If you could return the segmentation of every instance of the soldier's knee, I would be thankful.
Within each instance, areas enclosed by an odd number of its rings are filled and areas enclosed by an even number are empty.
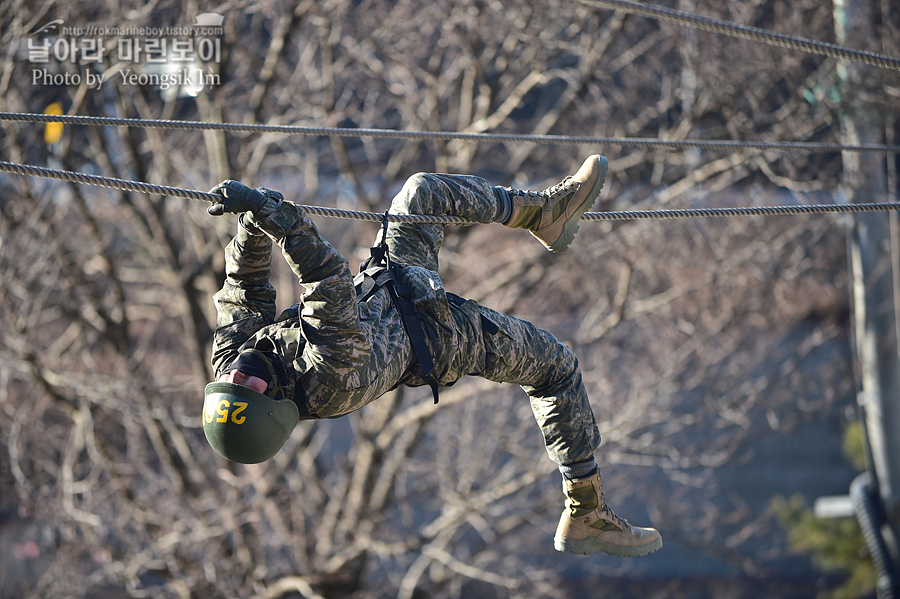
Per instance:
[[[434,182],[433,175],[425,173],[416,173],[408,178],[400,192],[394,199],[392,203],[392,212],[398,213],[417,214],[425,214],[428,201],[431,195]]]
[[[579,366],[577,357],[573,350],[566,344],[562,342],[558,342],[559,354],[559,359],[558,363],[565,369],[571,371],[578,370]]]
[[[420,188],[429,188],[432,175],[423,172],[419,172],[410,176],[407,180],[404,186],[415,189]]]

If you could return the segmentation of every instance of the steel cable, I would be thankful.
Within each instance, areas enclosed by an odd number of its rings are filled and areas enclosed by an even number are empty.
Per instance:
[[[892,70],[900,70],[900,59],[890,56],[846,47],[839,45],[766,30],[669,8],[628,0],[578,0],[584,4],[600,8],[619,10],[627,13],[670,22],[683,26],[765,43],[818,55],[847,60]]]
[[[0,120],[22,122],[58,122],[71,125],[132,127],[187,130],[216,130],[230,132],[280,133],[292,135],[383,138],[420,140],[459,140],[506,143],[524,143],[567,145],[592,144],[631,147],[645,147],[723,149],[745,148],[768,151],[822,153],[848,151],[857,152],[900,153],[900,145],[867,144],[845,145],[834,143],[800,142],[772,142],[729,140],[673,140],[642,138],[488,133],[451,132],[445,131],[409,131],[368,128],[315,127],[294,125],[251,124],[126,118],[72,115],[51,115],[31,113],[14,113],[0,112]]]
[[[679,209],[628,211],[594,212],[585,213],[581,219],[589,221],[623,221],[657,219],[753,216],[773,216],[892,211],[900,210],[900,203],[889,202],[883,203],[825,204],[809,205]],[[218,201],[221,197],[216,194],[170,186],[158,185],[115,178],[0,161],[0,172],[53,179],[114,189],[212,202]],[[310,215],[376,222],[383,222],[385,214],[308,205],[299,206]],[[458,217],[429,215],[408,215],[388,214],[387,219],[392,222],[409,222],[423,224],[446,224],[469,225],[479,224]]]

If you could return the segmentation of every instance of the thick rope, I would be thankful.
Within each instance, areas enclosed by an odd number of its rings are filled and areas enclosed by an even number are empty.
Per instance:
[[[578,145],[585,144],[630,147],[645,147],[719,149],[734,149],[743,148],[767,151],[821,153],[848,151],[859,152],[900,153],[900,145],[867,144],[845,145],[833,143],[799,142],[774,142],[723,140],[668,140],[662,139],[521,134],[449,132],[445,131],[408,131],[367,128],[340,128],[285,125],[227,123],[105,117],[73,115],[51,115],[31,113],[12,113],[0,112],[0,120],[22,122],[58,122],[69,125],[110,126],[187,130],[217,130],[231,132],[280,133],[293,135],[385,138],[419,140],[462,140],[486,142],[551,144],[558,145]]]
[[[891,56],[850,48],[843,46],[775,32],[660,6],[656,6],[630,0],[578,0],[584,4],[596,7],[617,10],[632,14],[670,22],[683,26],[750,40],[818,55],[847,60],[892,70],[900,70],[900,59]]]
[[[900,202],[880,203],[829,204],[811,205],[716,208],[680,209],[638,211],[588,212],[582,218],[589,221],[623,221],[656,219],[791,215],[805,215],[835,213],[852,213],[894,211],[900,210]],[[0,161],[0,172],[47,178],[114,189],[213,202],[218,202],[221,196],[211,193],[100,176]],[[378,222],[382,222],[385,218],[392,222],[409,222],[423,224],[446,224],[473,225],[478,223],[451,216],[383,214],[307,205],[299,206],[310,215]]]
[[[0,172],[53,179],[120,190],[205,201],[210,203],[221,201],[221,196],[217,194],[169,186],[165,186],[101,176],[0,161]],[[380,222],[385,218],[383,214],[306,205],[300,205],[308,214],[320,216]],[[388,220],[398,222],[413,222],[423,224],[476,224],[461,218],[449,216],[409,215],[388,215]]]

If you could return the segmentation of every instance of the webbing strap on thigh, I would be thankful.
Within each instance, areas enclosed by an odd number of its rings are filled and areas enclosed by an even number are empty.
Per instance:
[[[480,314],[481,325],[483,332],[492,335],[499,333],[499,326],[487,318],[482,314]],[[450,304],[458,308],[465,304],[468,300],[450,292],[446,292],[446,295]]]
[[[403,327],[410,341],[414,355],[423,372],[423,378],[431,389],[435,405],[439,400],[438,384],[431,374],[435,366],[433,358],[425,340],[425,335],[417,315],[410,290],[400,282],[399,274],[402,266],[391,261],[386,241],[388,220],[386,210],[381,233],[381,243],[370,248],[370,257],[360,265],[360,272],[353,278],[358,301],[365,301],[381,287],[386,287],[392,302],[400,314]]]

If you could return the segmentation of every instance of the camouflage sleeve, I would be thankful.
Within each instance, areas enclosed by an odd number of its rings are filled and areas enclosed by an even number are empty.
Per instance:
[[[251,218],[251,221],[272,237],[280,247],[287,262],[306,290],[301,298],[299,316],[302,333],[307,342],[302,355],[307,365],[313,368],[322,382],[329,386],[340,387],[353,379],[352,375],[367,363],[372,346],[361,328],[356,295],[348,262],[331,244],[320,235],[315,225],[298,206],[284,201],[274,212],[262,218]]]
[[[212,364],[217,379],[223,369],[234,361],[242,344],[261,328],[273,322],[275,317],[275,290],[269,282],[272,242],[266,235],[253,232],[241,222],[237,234],[225,249],[226,276],[223,288],[213,296],[217,312],[217,324],[213,343]]]

